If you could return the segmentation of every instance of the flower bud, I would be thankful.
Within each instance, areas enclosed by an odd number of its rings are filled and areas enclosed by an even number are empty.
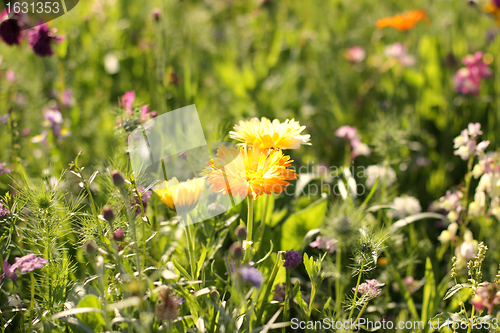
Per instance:
[[[92,241],[88,241],[85,245],[85,251],[91,256],[95,254],[97,250],[96,244]]]
[[[247,231],[245,227],[246,226],[240,225],[236,227],[235,231],[235,235],[238,240],[241,241],[245,240],[247,236]]]
[[[236,260],[240,260],[243,258],[244,252],[242,248],[238,242],[235,242],[230,246],[229,251],[230,257]]]
[[[107,205],[106,204],[103,208],[103,211],[102,211],[104,219],[109,222],[113,222],[115,215],[111,206]]]
[[[160,9],[156,8],[154,8],[152,12],[154,18],[157,23],[160,19],[161,18],[160,13]]]
[[[123,229],[119,229],[115,231],[113,235],[113,239],[118,242],[120,242],[124,240],[125,238],[125,231]]]
[[[118,170],[114,170],[116,171],[113,171],[112,176],[113,183],[116,187],[121,188],[123,188],[125,184],[125,180],[121,174]]]

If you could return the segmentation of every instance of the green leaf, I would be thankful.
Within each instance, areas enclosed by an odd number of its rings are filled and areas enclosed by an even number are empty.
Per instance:
[[[435,278],[432,267],[432,262],[428,256],[426,260],[425,272],[426,284],[425,282],[423,293],[423,298],[422,309],[421,320],[424,324],[427,323],[430,311],[429,311],[433,306],[431,301],[435,300],[436,288]]]
[[[299,249],[305,235],[311,230],[320,227],[326,214],[327,206],[327,201],[323,198],[322,198],[304,209],[292,215],[282,224],[281,250]]]
[[[89,312],[79,313],[75,316],[83,323],[94,330],[96,332],[103,332],[106,328],[106,323],[102,314],[103,310],[98,312]],[[71,309],[76,310],[83,308],[92,308],[102,310],[102,304],[98,297],[94,295],[86,295],[78,304],[77,309]]]
[[[444,297],[444,300],[448,299],[463,288],[470,288],[473,286],[469,283],[465,283],[463,284],[458,284],[449,289],[446,293]]]

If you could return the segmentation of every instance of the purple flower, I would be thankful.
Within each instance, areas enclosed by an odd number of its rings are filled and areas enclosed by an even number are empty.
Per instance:
[[[60,43],[66,36],[60,36],[55,34],[56,30],[50,31],[48,25],[44,23],[30,30],[28,34],[28,42],[34,53],[39,56],[44,57],[53,55],[53,51],[51,45],[53,41]]]
[[[75,102],[74,98],[73,97],[71,89],[65,89],[62,96],[62,100],[61,101],[64,106],[69,108],[74,106]]]
[[[125,110],[128,114],[132,114],[133,107],[133,103],[135,99],[135,91],[127,91],[120,99],[120,106],[123,106]]]
[[[320,249],[324,249],[329,251],[329,253],[332,253],[336,251],[337,247],[338,240],[334,239],[329,239],[328,241],[325,237],[321,236],[317,236],[316,240],[310,243],[309,246]]]
[[[366,280],[366,282],[359,285],[358,290],[358,292],[362,295],[366,296],[367,298],[372,299],[377,298],[381,293],[381,289],[379,289],[385,285],[384,283],[380,283],[375,279],[371,279],[373,280]],[[354,291],[357,288],[353,288]]]
[[[12,270],[19,269],[22,275],[26,273],[31,272],[36,269],[41,268],[45,265],[49,263],[48,262],[45,258],[38,257],[37,258],[35,254],[29,254],[22,257],[15,258],[16,261],[11,267]]]
[[[287,251],[286,254],[285,262],[283,266],[290,269],[299,266],[301,263],[302,265],[303,260],[302,256],[298,252],[294,250],[289,250],[291,251]]]
[[[0,277],[0,282],[2,278],[5,277],[12,279],[16,279],[17,278],[17,274],[15,272],[16,267],[14,263],[14,265],[10,265],[6,260],[3,261],[3,266],[2,270],[3,272],[1,276]]]
[[[152,193],[150,190],[143,192],[145,189],[146,188],[142,188],[138,190],[141,192],[142,192],[142,204],[144,208],[144,211],[146,211],[147,207],[151,197]],[[141,214],[142,212],[140,205],[139,199],[137,198],[135,198],[135,200],[132,204],[132,208],[135,207],[134,215],[137,216]]]
[[[63,119],[62,115],[60,111],[51,109],[48,109],[44,111],[44,117],[45,121],[48,126],[53,126],[56,124],[62,124],[63,120]]]
[[[280,302],[284,302],[286,294],[285,295],[286,289],[286,283],[281,283],[283,284],[276,284],[274,290],[273,300]]]
[[[260,287],[264,279],[260,271],[255,268],[247,266],[244,266],[239,269],[239,273],[241,277],[244,282],[250,282],[253,286],[258,287]]]
[[[6,168],[7,163],[5,162],[1,163],[0,164],[0,175],[7,173],[10,173],[12,170],[10,168]],[[0,205],[1,207],[1,203]]]
[[[0,201],[0,217],[2,217],[6,216],[10,214],[10,212],[6,206],[4,206]]]
[[[356,137],[357,133],[357,129],[354,127],[346,125],[345,125],[343,126],[342,126],[335,131],[335,135],[340,138],[342,138],[346,140],[352,140]]]
[[[9,18],[5,20],[0,24],[0,37],[6,44],[11,45],[19,45],[21,38],[21,25],[20,27],[21,22],[17,19],[11,19]]]
[[[5,115],[0,117],[0,123],[5,124],[6,124],[9,117],[9,114],[5,114]]]

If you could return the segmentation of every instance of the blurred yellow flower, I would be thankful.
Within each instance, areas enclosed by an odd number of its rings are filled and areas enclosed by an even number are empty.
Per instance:
[[[420,9],[414,10],[404,12],[391,17],[387,17],[380,19],[376,22],[376,28],[381,29],[387,27],[391,27],[400,31],[405,31],[410,30],[415,27],[416,24],[420,21],[427,20],[427,15],[425,10]]]
[[[289,156],[283,154],[281,150],[273,150],[261,149],[260,143],[256,142],[253,148],[228,149],[223,146],[219,147],[216,158],[211,161],[211,166],[206,167],[203,174],[208,176],[208,181],[213,185],[209,188],[215,192],[230,193],[234,196],[239,195],[244,198],[248,195],[255,199],[262,194],[281,193],[289,184],[286,180],[294,180],[298,177],[293,169],[288,169],[292,162]]]
[[[498,26],[499,24],[500,26],[500,1],[496,0],[490,0],[484,5],[483,6],[483,10],[487,13],[493,16]]]
[[[246,143],[249,146],[253,146],[258,143],[261,149],[279,148],[282,149],[296,149],[300,148],[301,144],[309,144],[310,135],[303,135],[299,134],[305,129],[305,126],[300,126],[299,122],[295,121],[294,119],[288,120],[282,123],[276,119],[271,122],[268,118],[262,117],[261,120],[254,118],[248,121],[240,121],[239,124],[234,126],[234,131],[230,131],[230,138]]]
[[[175,176],[171,180],[162,182],[156,185],[153,190],[159,197],[161,201],[171,209],[176,211],[179,214],[188,212],[195,208],[204,189],[205,178],[196,178],[182,182],[179,182]]]

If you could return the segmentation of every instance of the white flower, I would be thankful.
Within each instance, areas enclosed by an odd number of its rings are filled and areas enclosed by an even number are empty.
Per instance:
[[[490,142],[489,140],[488,140],[480,142],[477,146],[476,149],[476,151],[479,153],[484,152],[485,149],[489,146]]]
[[[478,179],[482,174],[483,176],[484,171],[481,165],[482,164],[476,164],[473,169],[472,172],[473,177],[476,179]]]
[[[481,214],[481,208],[482,208],[480,204],[474,201],[469,204],[469,209],[468,211],[471,216],[476,217],[480,216]]]
[[[466,230],[465,234],[464,235],[464,241],[460,247],[460,256],[467,260],[469,260],[475,257],[478,245],[478,243],[475,239],[474,241],[472,233],[470,230]]]
[[[379,184],[385,183],[388,188],[397,180],[395,171],[391,167],[385,166],[378,166],[372,165],[367,168],[367,177],[366,184],[370,189],[374,185],[377,179],[380,178]]]
[[[438,238],[439,241],[443,244],[448,242],[452,239],[449,231],[447,230],[443,230]]]
[[[21,304],[22,303],[20,298],[17,294],[13,294],[13,295],[8,296],[8,305],[12,307],[19,307]]]
[[[481,128],[481,124],[479,123],[469,123],[468,126],[468,133],[471,137],[475,137],[482,134]]]
[[[401,218],[421,212],[421,206],[418,200],[414,197],[403,195],[404,196],[395,198],[392,204],[394,211],[390,212],[393,216],[397,218]]]
[[[453,211],[450,211],[447,215],[448,220],[452,222],[456,222],[458,219],[458,215],[456,211],[452,210]]]

